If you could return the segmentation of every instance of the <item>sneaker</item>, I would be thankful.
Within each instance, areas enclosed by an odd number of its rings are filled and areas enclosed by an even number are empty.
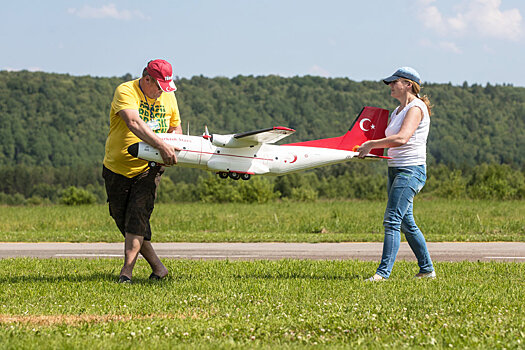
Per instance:
[[[132,282],[130,278],[124,275],[121,275],[118,280],[118,283],[130,283]]]
[[[381,281],[386,280],[385,278],[377,274],[374,274],[373,276],[367,279],[366,280],[366,281],[371,282]]]
[[[415,278],[436,278],[436,274],[435,271],[431,271],[433,272],[423,273],[419,273],[415,275]]]

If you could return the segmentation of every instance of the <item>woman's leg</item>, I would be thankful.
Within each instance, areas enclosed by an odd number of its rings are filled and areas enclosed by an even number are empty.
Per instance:
[[[401,227],[401,231],[404,233],[408,243],[415,255],[418,261],[419,269],[420,267],[419,273],[428,273],[434,270],[431,258],[427,248],[426,243],[424,236],[416,224],[413,215],[413,205],[410,206],[402,222]]]
[[[389,168],[388,199],[387,207],[385,211],[383,225],[385,229],[385,236],[381,261],[376,273],[385,278],[389,278],[399,249],[401,224],[408,210],[411,206],[418,187],[413,185],[417,181],[418,172],[412,167],[407,167]]]

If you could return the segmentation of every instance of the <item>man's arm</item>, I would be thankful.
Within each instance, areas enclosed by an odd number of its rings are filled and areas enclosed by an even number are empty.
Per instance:
[[[171,126],[169,127],[168,132],[169,133],[183,134],[182,133],[182,128],[180,123],[179,125],[175,127]]]
[[[139,138],[153,147],[158,149],[165,165],[172,165],[177,163],[177,160],[175,151],[179,151],[181,149],[168,144],[156,135],[140,117],[138,111],[133,109],[125,109],[118,112],[118,114],[124,121],[130,130]]]

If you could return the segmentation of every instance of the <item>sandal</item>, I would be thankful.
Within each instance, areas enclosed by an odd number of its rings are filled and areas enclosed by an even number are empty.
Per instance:
[[[150,280],[153,280],[158,281],[162,279],[162,278],[154,273],[151,273],[151,275],[149,277]]]
[[[124,275],[121,275],[118,280],[118,283],[130,283],[132,282],[130,278]]]

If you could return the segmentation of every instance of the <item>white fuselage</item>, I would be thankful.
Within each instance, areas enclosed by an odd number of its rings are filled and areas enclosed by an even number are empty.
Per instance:
[[[191,167],[220,172],[232,172],[262,175],[280,175],[343,162],[352,158],[358,154],[357,152],[326,148],[267,144],[269,143],[259,143],[244,147],[219,147],[215,145],[208,139],[201,136],[195,136],[176,134],[157,134],[166,142],[181,149],[177,154],[177,166]],[[158,150],[140,141],[137,157],[142,159],[162,163],[162,159]]]

